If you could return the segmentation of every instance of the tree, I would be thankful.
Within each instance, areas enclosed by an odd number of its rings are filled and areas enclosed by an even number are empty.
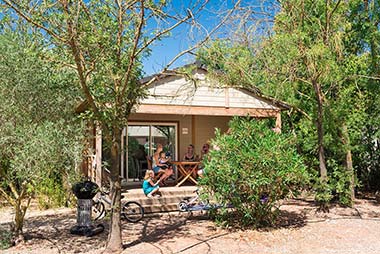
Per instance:
[[[112,201],[110,229],[107,244],[106,251],[113,252],[120,252],[122,248],[120,219],[121,203],[121,188],[119,174],[120,144],[121,130],[128,123],[128,118],[134,107],[145,94],[146,87],[152,83],[154,78],[144,86],[139,83],[142,73],[142,59],[148,55],[150,46],[167,36],[181,25],[185,24],[191,27],[196,27],[196,19],[204,8],[208,1],[197,1],[191,2],[181,11],[170,10],[169,1],[148,1],[144,0],[124,1],[95,0],[91,1],[69,1],[65,0],[45,2],[35,4],[29,1],[1,0],[4,4],[12,10],[14,15],[24,19],[35,26],[44,34],[46,39],[55,46],[53,50],[60,56],[53,60],[63,61],[77,71],[77,82],[81,88],[85,99],[89,106],[89,112],[88,117],[100,123],[104,137],[111,144],[110,197]],[[161,72],[165,72],[170,65],[182,55],[195,49],[207,40],[220,25],[216,25],[202,40],[177,55]],[[232,10],[226,13],[226,18],[231,14]],[[237,0],[235,6],[240,4]]]
[[[256,39],[247,44],[237,40],[218,40],[202,51],[199,57],[215,70],[215,77],[224,79],[227,84],[248,86],[259,94],[264,93],[287,102],[293,106],[290,116],[284,123],[298,138],[298,151],[308,158],[308,164],[311,168],[318,166],[321,185],[317,197],[322,206],[332,198],[335,191],[344,204],[351,206],[354,192],[354,170],[352,149],[356,150],[363,136],[362,127],[371,118],[368,111],[371,97],[376,93],[369,92],[368,78],[378,83],[375,76],[368,71],[375,66],[373,59],[378,49],[377,45],[378,23],[376,14],[364,15],[367,21],[369,17],[375,22],[362,22],[356,10],[366,10],[365,6],[376,6],[376,1],[324,1],[293,0],[281,2],[281,7],[275,15],[274,24],[270,34],[256,33]],[[238,30],[233,27],[235,34],[242,33],[242,38],[254,38],[254,36],[245,35],[246,31],[255,31],[255,29]],[[372,60],[368,61],[368,49],[371,49]],[[368,139],[373,143],[377,136]],[[359,27],[369,27],[365,31]],[[358,41],[358,32],[362,37]],[[317,150],[317,161],[314,158]],[[369,30],[373,33],[365,32]]]
[[[345,44],[349,54],[360,56],[361,60],[360,68],[357,72],[356,78],[362,83],[362,97],[366,104],[365,112],[366,118],[357,132],[361,134],[355,136],[353,142],[355,144],[353,152],[353,159],[357,161],[355,168],[358,173],[358,177],[366,188],[379,191],[380,187],[378,180],[380,176],[380,149],[378,149],[380,137],[380,128],[379,124],[380,118],[379,96],[380,92],[379,80],[380,72],[379,60],[380,56],[380,31],[379,27],[380,21],[380,10],[378,1],[357,1],[350,1],[350,8],[349,19],[351,23],[351,29],[349,34],[346,38]]]
[[[36,190],[48,179],[52,179],[54,175],[61,174],[61,180],[73,174],[74,169],[78,167],[81,154],[81,126],[73,111],[77,90],[71,87],[71,73],[58,68],[50,63],[44,62],[40,57],[45,47],[41,42],[41,38],[35,37],[28,33],[28,27],[23,24],[19,24],[20,28],[17,32],[7,28],[2,29],[0,36],[0,50],[3,54],[0,58],[0,134],[0,196],[4,197],[7,202],[14,207],[15,213],[14,223],[12,228],[16,237],[22,237],[22,232],[25,214],[32,198],[36,196]]]
[[[352,12],[355,1],[286,1],[281,13],[276,16],[277,20],[275,27],[276,35],[268,42],[273,43],[277,40],[285,46],[276,45],[270,53],[275,54],[279,53],[276,49],[290,50],[288,52],[297,52],[293,55],[285,52],[275,57],[291,56],[288,61],[280,65],[292,82],[296,84],[295,91],[300,94],[294,96],[298,101],[307,99],[306,95],[317,99],[316,124],[318,136],[320,174],[324,183],[323,176],[329,173],[331,188],[337,193],[342,204],[351,205],[354,197],[355,175],[352,159],[352,150],[359,141],[358,137],[362,136],[362,128],[369,116],[367,112],[368,104],[366,92],[368,82],[363,75],[368,70],[364,63],[368,57],[352,50],[356,45],[347,43],[347,38],[352,38],[352,34],[362,30],[359,28],[354,28],[348,14]],[[314,94],[303,85],[299,86],[300,83],[313,85]],[[315,114],[310,109],[303,107],[315,120]],[[284,40],[278,39],[289,34],[293,37]],[[323,165],[321,158],[327,158],[327,165]],[[323,201],[327,197],[323,195],[316,197]],[[284,81],[288,78],[284,77]]]

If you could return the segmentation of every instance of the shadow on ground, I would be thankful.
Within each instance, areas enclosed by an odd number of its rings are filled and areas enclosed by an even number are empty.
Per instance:
[[[88,252],[103,247],[105,240],[105,235],[98,235],[94,237],[90,237],[78,236],[70,234],[70,228],[76,225],[76,216],[73,212],[69,214],[47,215],[28,218],[25,223],[24,230],[24,234],[25,242],[18,245],[14,248],[17,254],[17,249],[22,249],[26,248],[30,250],[44,246],[48,252],[50,250],[55,253],[77,253]],[[0,227],[5,227],[7,224],[0,224]]]
[[[231,231],[218,228],[205,214],[195,214],[192,216],[186,213],[173,212],[146,216],[144,219],[137,223],[130,223],[126,221],[122,221],[123,240],[124,248],[136,247],[141,243],[147,243],[155,248],[159,251],[159,244],[163,242],[167,243],[176,239],[188,239],[192,238],[198,240],[188,244],[201,244],[208,240],[230,233]],[[47,253],[99,253],[104,249],[109,230],[107,221],[101,221],[105,227],[105,231],[98,235],[91,237],[79,236],[70,234],[70,228],[76,225],[76,215],[74,209],[70,212],[30,217],[25,221],[25,242],[20,245],[9,249],[10,253],[21,253],[25,250],[38,250],[42,249]],[[319,214],[316,212],[317,208],[312,202],[308,202],[297,200],[290,200],[281,206],[280,216],[275,227],[268,229],[263,229],[263,231],[275,231],[278,229],[301,229],[309,223],[323,221],[329,219],[380,220],[380,209],[377,200],[356,200],[354,208],[344,208],[337,206],[332,207],[329,214]],[[0,224],[0,229],[9,228],[7,223]]]

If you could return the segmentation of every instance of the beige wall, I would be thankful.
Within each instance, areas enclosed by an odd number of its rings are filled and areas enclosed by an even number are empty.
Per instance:
[[[195,134],[194,139],[195,150],[198,155],[200,154],[201,148],[204,143],[208,142],[215,137],[215,129],[217,128],[221,130],[222,132],[226,132],[228,129],[228,122],[230,121],[231,117],[218,116],[209,117],[211,116],[194,116],[194,130]]]
[[[214,138],[215,128],[219,128],[223,132],[227,131],[228,127],[228,122],[232,117],[212,116],[192,116],[170,115],[141,114],[140,114],[132,114],[129,119],[129,121],[138,122],[174,122],[178,123],[178,128],[177,132],[178,138],[178,151],[179,156],[178,158],[180,161],[183,157],[189,144],[194,144],[196,152],[199,156],[202,145],[211,139]]]

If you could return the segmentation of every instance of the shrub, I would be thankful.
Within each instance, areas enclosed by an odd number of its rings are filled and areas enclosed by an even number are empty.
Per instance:
[[[66,202],[67,197],[66,192],[62,183],[61,177],[52,175],[50,178],[41,179],[40,183],[36,187],[35,195],[38,202],[39,208],[44,209],[48,209],[50,208],[64,206]]]
[[[2,250],[10,248],[12,245],[12,232],[8,230],[2,229],[0,227],[0,250]]]
[[[208,159],[204,160],[205,170],[204,177],[200,182],[206,195],[222,204],[231,204],[236,209],[220,209],[216,215],[216,219],[227,225],[235,222],[241,226],[250,226],[259,227],[272,225],[278,214],[277,204],[279,200],[285,198],[288,194],[297,195],[301,187],[308,183],[309,178],[301,157],[297,154],[290,137],[284,134],[277,134],[268,127],[266,121],[259,121],[255,119],[243,118],[234,118],[229,124],[230,128],[227,134],[222,134],[217,129],[215,139],[211,141],[214,149],[210,151]]]
[[[330,158],[327,162],[328,167],[333,171],[328,173],[327,181],[322,180],[319,176],[315,176],[315,182],[314,186],[315,196],[315,200],[319,206],[321,210],[327,212],[330,203],[335,202],[342,206],[352,207],[353,201],[351,195],[351,190],[352,172],[341,166],[337,162]],[[355,185],[359,185],[356,182]]]

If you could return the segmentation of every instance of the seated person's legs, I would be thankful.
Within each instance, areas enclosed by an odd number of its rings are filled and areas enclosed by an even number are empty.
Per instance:
[[[160,179],[161,183],[165,184],[165,180],[172,175],[173,175],[174,172],[172,167],[170,165],[170,167],[166,169],[164,174],[162,175]]]
[[[157,166],[153,168],[153,170],[156,176],[159,176],[165,173],[166,171],[166,169],[164,169],[158,166]]]
[[[156,174],[160,172],[161,168],[157,166],[156,165],[153,169],[154,173]]]
[[[159,191],[159,186],[155,186],[150,190],[151,191],[146,194],[147,197],[151,197],[156,194],[157,194],[161,193]]]

